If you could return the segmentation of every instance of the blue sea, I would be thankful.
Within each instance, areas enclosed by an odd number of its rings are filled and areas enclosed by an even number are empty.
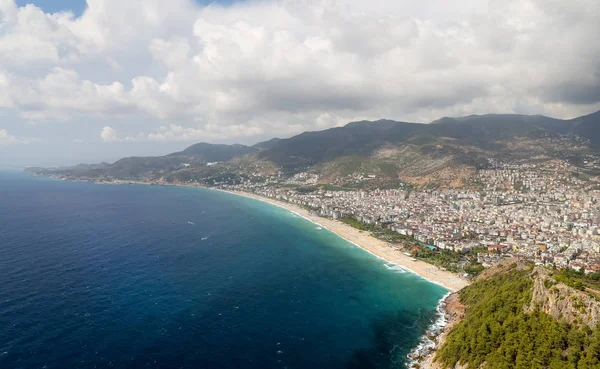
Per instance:
[[[257,369],[294,368],[405,368],[406,356],[430,325],[437,317],[436,306],[447,290],[383,261],[308,221],[281,208],[250,199],[206,189],[134,185],[109,185],[55,180],[2,171],[0,175],[0,368],[253,368]]]

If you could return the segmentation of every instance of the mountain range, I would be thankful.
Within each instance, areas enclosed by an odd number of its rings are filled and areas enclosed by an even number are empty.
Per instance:
[[[307,132],[285,139],[276,138],[251,146],[202,143],[195,144],[182,151],[159,157],[132,157],[119,160],[113,164],[81,165],[68,168],[29,168],[35,173],[94,179],[103,178],[107,179],[210,183],[225,178],[235,181],[253,176],[258,177],[276,174],[287,177],[303,172],[318,174],[322,183],[343,182],[343,178],[359,173],[371,173],[379,178],[378,185],[403,181],[418,184],[435,182],[449,183],[495,161],[515,162],[563,159],[580,165],[585,157],[595,158],[600,152],[600,112],[568,120],[564,120],[538,115],[473,115],[456,118],[445,117],[427,124],[387,120],[351,122],[346,125],[321,131]]]

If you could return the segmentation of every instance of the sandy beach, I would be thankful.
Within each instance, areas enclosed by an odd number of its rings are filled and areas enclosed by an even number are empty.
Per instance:
[[[426,279],[431,282],[442,286],[452,292],[458,291],[470,283],[462,278],[457,274],[442,270],[431,264],[419,260],[415,260],[396,249],[388,246],[388,243],[373,237],[368,232],[359,230],[339,221],[313,215],[307,210],[297,205],[261,196],[247,192],[234,191],[211,188],[207,189],[225,192],[236,195],[250,198],[284,208],[301,216],[316,224],[333,232],[350,242],[367,251],[390,262],[394,263]],[[148,185],[151,183],[128,181],[123,181],[123,183],[118,182],[101,182],[104,184],[141,184]],[[185,187],[198,187],[191,185],[175,185]],[[161,182],[160,185],[168,185]]]
[[[353,243],[367,251],[388,261],[399,265],[432,282],[440,285],[451,291],[457,291],[468,285],[468,282],[462,279],[456,274],[442,270],[435,266],[422,261],[413,261],[413,258],[406,256],[396,249],[389,247],[387,243],[371,236],[369,232],[361,231],[341,222],[330,219],[317,216],[310,214],[308,210],[296,205],[244,192],[232,191],[223,191],[230,193],[254,199],[287,209],[335,233],[341,237]]]

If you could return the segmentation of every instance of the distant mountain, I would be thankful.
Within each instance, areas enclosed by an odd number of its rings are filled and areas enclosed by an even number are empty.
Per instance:
[[[385,120],[374,122],[363,121],[350,123],[343,127],[334,128],[322,131],[306,132],[291,138],[280,140],[269,149],[258,154],[260,158],[272,161],[284,167],[289,167],[293,168],[313,165],[324,161],[331,160],[341,156],[354,155],[366,155],[387,142],[401,143],[407,140],[420,132],[424,132],[428,129],[426,125]]]
[[[600,148],[600,111],[570,120],[564,120],[547,117],[539,115],[530,116],[526,115],[475,115],[459,118],[450,118],[446,117],[431,123],[443,125],[450,124],[455,124],[469,132],[486,130],[493,130],[501,135],[500,137],[511,137],[534,132],[552,134],[571,134],[590,141],[591,145],[595,148]]]
[[[254,152],[258,151],[258,148],[237,144],[231,145],[203,143],[197,143],[180,152],[170,154],[169,156],[185,156],[194,157],[209,162],[217,162],[228,161],[237,156],[245,155]]]
[[[594,113],[574,119],[569,121],[571,128],[571,132],[583,138],[589,139],[592,149],[600,149],[600,111]]]
[[[66,167],[57,167],[45,168],[37,167],[27,168],[26,170],[30,172],[38,173],[43,174],[48,174],[58,172],[68,172],[74,175],[88,175],[95,172],[101,173],[108,169],[111,165],[108,163],[104,162],[99,164],[86,164],[82,163],[74,166]]]
[[[267,141],[260,142],[252,146],[252,147],[260,149],[269,149],[275,146],[281,139],[279,138],[274,138]]]
[[[123,179],[124,180],[157,180],[173,172],[183,168],[201,168],[210,163],[229,161],[235,157],[241,156],[258,151],[260,149],[237,144],[233,145],[199,143],[191,146],[182,151],[159,157],[130,157],[121,159],[112,164],[103,163],[98,165],[81,164],[73,167],[61,168],[28,168],[29,172],[48,175],[61,175],[73,177]]]
[[[386,120],[353,122],[342,127],[316,132],[306,132],[288,139],[280,140],[269,149],[259,153],[260,157],[274,162],[284,167],[289,167],[293,170],[314,165],[348,155],[368,156],[372,155],[386,145],[399,146],[413,145],[425,150],[441,146],[450,149],[460,147],[491,151],[495,153],[510,152],[509,142],[514,139],[534,141],[542,139],[557,140],[573,138],[578,135],[595,143],[600,142],[600,134],[596,134],[600,127],[600,114],[595,114],[570,121],[551,118],[543,116],[509,115],[475,115],[459,118],[443,118],[428,124],[419,124]]]
[[[101,174],[107,176],[118,179],[138,179],[143,178],[152,179],[156,179],[167,173],[180,169],[183,165],[188,162],[187,158],[178,156],[168,156],[158,157],[131,157],[121,159],[114,163],[104,170]]]
[[[84,165],[66,169],[58,168],[51,172],[81,177],[100,178],[202,181],[206,178],[236,178],[240,175],[252,175],[262,171],[281,171],[289,175],[309,170],[321,176],[325,182],[358,172],[375,174],[383,182],[428,177],[427,182],[441,182],[452,176],[466,176],[461,170],[469,171],[486,165],[491,158],[505,161],[578,157],[580,163],[582,155],[593,153],[600,149],[600,111],[589,115],[569,120],[563,120],[537,115],[498,114],[494,115],[475,115],[454,118],[445,117],[427,124],[403,122],[388,120],[352,122],[343,127],[304,133],[285,139],[275,138],[252,146],[197,143],[180,152],[161,157],[139,157],[122,159],[110,165],[104,163],[94,167]],[[216,167],[207,164],[216,162],[227,163]],[[31,170],[41,174],[49,171]]]

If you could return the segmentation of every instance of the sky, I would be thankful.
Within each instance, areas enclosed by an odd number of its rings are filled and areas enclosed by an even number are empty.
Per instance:
[[[456,3],[444,0],[248,0],[217,2],[186,0],[0,0],[0,167],[72,165],[82,162],[114,161],[124,156],[159,155],[180,150],[196,142],[251,144],[274,137],[287,137],[309,130],[322,130],[358,120],[391,119],[426,123],[444,116],[496,113],[540,114],[568,119],[600,110],[600,6],[599,0],[465,0]]]

